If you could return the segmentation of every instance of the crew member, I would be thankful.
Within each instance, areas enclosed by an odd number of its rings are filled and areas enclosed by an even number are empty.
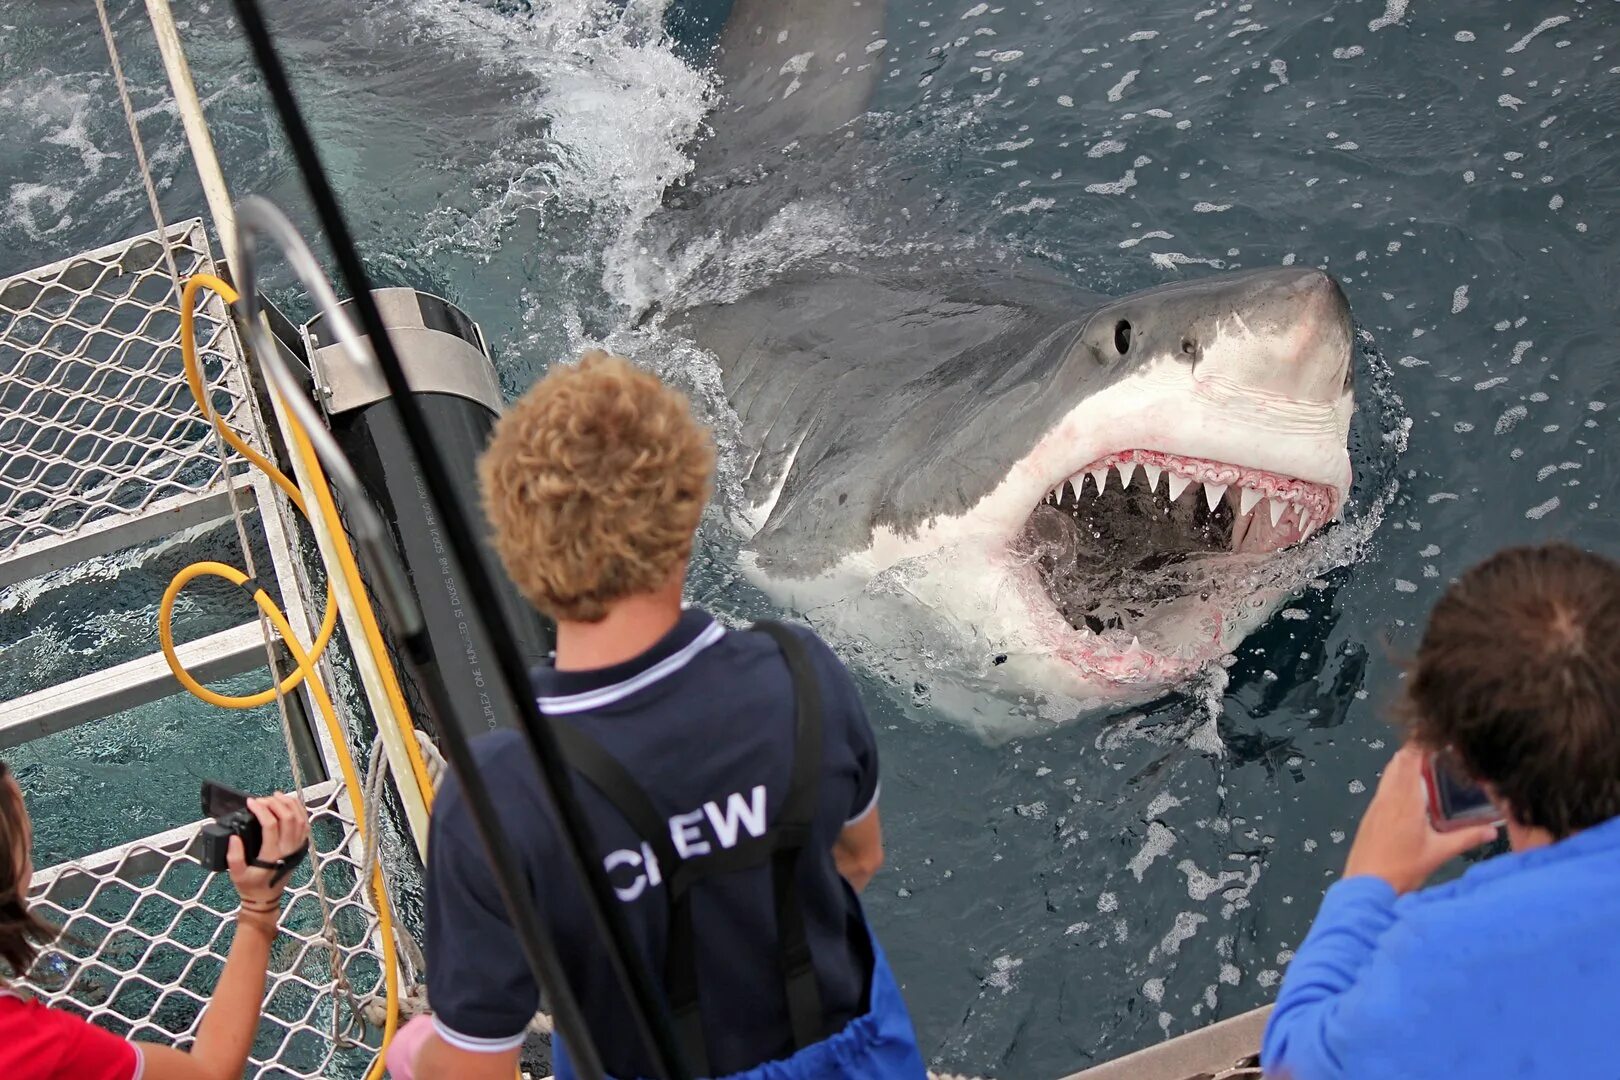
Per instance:
[[[579,364],[557,366],[502,417],[479,469],[496,548],[518,589],[557,624],[555,661],[532,676],[540,705],[558,730],[606,869],[649,971],[660,974],[688,1063],[701,1076],[925,1077],[904,1002],[856,897],[882,863],[877,748],[853,681],[831,651],[809,631],[774,623],[733,631],[681,598],[694,536],[710,492],[714,450],[683,396],[623,359],[592,351]],[[539,997],[457,782],[451,778],[435,801],[427,874],[427,961],[433,1027],[406,1033],[389,1062],[398,1077],[510,1080]],[[556,824],[521,736],[503,730],[474,742],[482,781],[496,797],[504,825],[606,1068],[616,1078],[657,1076],[652,1056],[627,1019],[629,1004],[607,961],[584,895],[566,865]],[[554,1067],[559,1078],[572,1077],[566,1046],[553,1040]]]

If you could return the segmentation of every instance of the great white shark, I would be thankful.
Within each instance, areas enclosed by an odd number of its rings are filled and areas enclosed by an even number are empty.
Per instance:
[[[731,514],[747,576],[775,601],[883,650],[908,619],[923,617],[956,641],[974,679],[1087,707],[1140,702],[1176,685],[1230,650],[1277,609],[1288,590],[1244,581],[1283,550],[1306,542],[1341,515],[1352,481],[1348,436],[1354,406],[1352,322],[1339,282],[1317,268],[1281,268],[1210,274],[1115,298],[1087,291],[1049,274],[995,263],[947,268],[879,254],[811,261],[727,301],[665,306],[655,317],[714,355],[740,436],[741,505]],[[817,183],[761,173],[764,150],[783,146],[822,162],[860,141],[860,123],[881,69],[882,0],[736,0],[713,52],[720,94],[691,177],[668,193],[667,229],[692,235],[738,235]]]

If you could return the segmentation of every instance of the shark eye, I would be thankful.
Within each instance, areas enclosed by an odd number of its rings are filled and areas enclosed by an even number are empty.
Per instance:
[[[1123,356],[1127,354],[1130,348],[1132,337],[1132,326],[1128,320],[1120,319],[1114,327],[1114,346],[1119,355]]]

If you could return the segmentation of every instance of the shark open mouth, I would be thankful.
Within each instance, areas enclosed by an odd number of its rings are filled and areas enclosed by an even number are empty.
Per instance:
[[[1069,661],[1117,679],[1179,677],[1221,654],[1226,616],[1219,593],[1221,572],[1304,541],[1325,526],[1339,510],[1334,488],[1263,470],[1135,448],[1101,457],[1056,486],[1029,516],[1012,550],[1031,563],[1048,599],[1074,633],[1058,650]]]

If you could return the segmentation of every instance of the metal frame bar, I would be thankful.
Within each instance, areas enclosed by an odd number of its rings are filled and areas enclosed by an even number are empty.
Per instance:
[[[222,481],[206,493],[177,495],[157,501],[137,513],[110,516],[82,527],[69,536],[48,536],[19,545],[12,554],[0,561],[0,588],[128,548],[160,539],[194,526],[228,519],[231,515],[228,490]]]
[[[184,690],[174,678],[162,653],[154,653],[0,703],[0,749],[11,747],[180,693]],[[237,675],[263,665],[263,635],[256,620],[176,647],[185,668],[201,681]]]
[[[283,611],[292,627],[304,633],[304,643],[312,642],[319,626],[319,613],[305,599],[316,596],[303,561],[294,557],[300,540],[291,506],[265,475],[255,472],[250,483],[273,566],[273,573],[279,588]],[[320,751],[321,767],[327,776],[337,776],[335,747],[324,723],[310,723],[311,734]],[[335,686],[330,658],[324,654],[316,659],[316,674],[329,689]],[[300,685],[299,695],[304,705],[303,716],[313,718],[319,714],[307,686]]]
[[[1064,1080],[1192,1080],[1225,1076],[1258,1076],[1258,1072],[1250,1072],[1237,1064],[1257,1053],[1272,1006],[1266,1005],[1095,1066],[1069,1076]]]

